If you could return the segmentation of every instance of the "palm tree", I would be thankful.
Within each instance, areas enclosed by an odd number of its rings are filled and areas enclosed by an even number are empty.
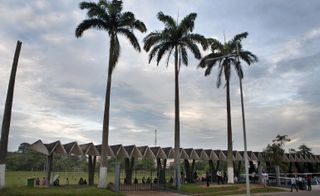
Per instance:
[[[22,42],[18,41],[17,42],[17,43],[13,61],[11,73],[8,87],[6,100],[3,117],[1,132],[0,145],[0,189],[4,187],[5,185],[5,173],[6,161],[8,142],[9,133],[10,129],[11,117],[13,100],[14,90],[15,80],[18,63]]]
[[[179,163],[180,141],[180,126],[179,103],[179,73],[181,62],[187,66],[188,64],[188,59],[187,48],[193,54],[196,59],[201,59],[201,54],[197,44],[201,44],[204,50],[207,48],[207,44],[206,40],[203,36],[198,34],[192,33],[194,28],[194,22],[196,18],[197,14],[195,13],[191,13],[184,18],[182,20],[180,23],[176,22],[172,17],[161,12],[159,12],[157,17],[165,26],[164,30],[151,32],[144,40],[144,48],[148,53],[151,48],[149,55],[149,64],[156,55],[157,66],[158,65],[163,56],[167,53],[168,54],[166,63],[168,67],[169,62],[172,52],[174,52],[174,60],[175,64],[174,68],[175,76],[175,125],[174,132],[175,154],[174,161],[175,159],[175,170],[176,186],[178,190],[180,187],[180,167]]]
[[[99,3],[89,2],[80,2],[80,9],[86,9],[88,18],[82,21],[77,27],[75,31],[75,35],[77,38],[81,37],[84,32],[85,31],[92,28],[95,29],[107,31],[110,38],[109,58],[107,83],[105,99],[105,103],[103,123],[102,143],[101,152],[101,156],[100,175],[98,187],[105,188],[107,185],[106,178],[107,180],[107,159],[106,155],[107,153],[106,148],[108,144],[109,126],[109,115],[110,103],[111,85],[111,81],[112,73],[118,61],[120,53],[120,45],[118,35],[122,35],[126,37],[134,48],[135,49],[140,52],[140,47],[138,41],[133,32],[134,28],[142,32],[146,32],[146,27],[144,23],[139,20],[137,20],[132,12],[122,12],[123,6],[122,1],[117,0],[113,0],[110,2],[106,0],[99,0]]]
[[[227,135],[228,149],[228,161],[227,165],[228,169],[228,183],[233,183],[234,176],[234,172],[232,158],[232,136],[231,115],[230,92],[230,80],[232,65],[237,72],[238,75],[242,80],[243,76],[243,71],[240,63],[237,58],[238,57],[247,64],[250,65],[258,60],[256,56],[249,51],[243,49],[241,44],[241,40],[247,37],[248,33],[246,31],[245,33],[237,34],[230,40],[228,42],[222,43],[216,39],[208,39],[208,42],[211,48],[211,53],[202,58],[198,66],[205,69],[205,76],[210,75],[212,68],[217,65],[218,66],[218,70],[217,87],[219,88],[221,85],[222,76],[224,73],[226,92],[227,118]]]

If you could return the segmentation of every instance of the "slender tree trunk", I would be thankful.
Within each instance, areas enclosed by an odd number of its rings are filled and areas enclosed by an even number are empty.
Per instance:
[[[52,153],[48,156],[47,157],[47,172],[46,177],[47,181],[47,185],[50,185],[51,177],[52,168],[53,162],[53,153]]]
[[[102,137],[101,156],[100,173],[99,178],[99,182],[98,187],[101,188],[106,188],[107,186],[107,148],[108,144],[109,128],[109,124],[110,104],[111,87],[112,75],[112,70],[114,61],[113,60],[114,40],[114,35],[111,35],[110,40],[109,58],[108,73],[107,83],[105,99],[105,106],[104,111],[103,126]]]
[[[181,185],[180,166],[180,123],[179,104],[179,74],[178,53],[178,49],[176,45],[175,50],[175,132],[174,136],[175,146],[175,154],[174,158],[175,170],[175,181],[176,189],[179,190]]]
[[[191,168],[190,170],[190,164],[188,159],[184,159],[184,165],[186,177],[187,182],[190,182],[191,177],[190,173],[192,172],[190,172]]]
[[[234,183],[234,176],[233,159],[232,161],[233,154],[232,133],[231,114],[230,94],[230,86],[229,79],[227,79],[226,84],[226,93],[227,111],[227,140],[228,146],[227,161],[227,165],[228,183]]]
[[[195,165],[195,160],[192,160],[192,162],[190,170],[190,175],[191,179],[190,177],[190,182],[193,183],[195,179],[194,179]]]
[[[280,178],[280,169],[279,165],[275,165],[275,169],[276,177],[277,186],[280,186],[281,185]]]
[[[88,155],[88,184],[91,185],[92,185],[91,172],[92,174],[92,156],[90,155]]]
[[[9,129],[10,131],[11,116],[13,100],[13,96],[14,90],[15,80],[18,63],[21,48],[22,42],[18,41],[17,40],[17,44],[14,56],[11,73],[8,86],[7,95],[4,111],[1,133],[0,146],[0,189],[4,187],[5,185],[5,172],[6,164],[5,166],[6,160],[8,143]]]

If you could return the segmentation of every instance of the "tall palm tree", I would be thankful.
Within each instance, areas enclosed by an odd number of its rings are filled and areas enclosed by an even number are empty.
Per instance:
[[[197,14],[195,13],[191,13],[182,19],[180,23],[176,22],[172,17],[161,12],[159,12],[157,17],[165,26],[164,30],[151,32],[144,40],[144,48],[148,53],[151,48],[149,55],[149,64],[156,55],[157,66],[158,65],[163,56],[167,53],[168,54],[166,63],[168,67],[169,62],[172,52],[174,53],[174,60],[175,64],[174,68],[175,78],[175,126],[174,130],[175,156],[174,158],[175,162],[175,181],[177,189],[181,188],[180,187],[180,167],[179,163],[180,141],[180,126],[179,103],[179,73],[181,62],[187,66],[188,64],[188,59],[187,48],[193,54],[196,59],[201,59],[201,54],[197,44],[201,44],[204,50],[207,48],[207,44],[206,40],[203,36],[198,34],[192,33],[194,28],[194,22],[196,18]]]
[[[75,35],[77,38],[81,37],[84,32],[85,31],[92,28],[94,29],[103,30],[107,32],[110,38],[109,58],[107,83],[105,99],[105,103],[103,123],[102,143],[101,154],[100,176],[99,181],[98,187],[105,188],[107,185],[106,178],[107,180],[107,159],[106,155],[107,153],[106,148],[108,144],[109,126],[109,115],[110,103],[111,85],[111,81],[112,73],[118,61],[120,53],[120,45],[118,35],[122,35],[126,37],[134,48],[135,49],[140,52],[140,47],[138,41],[133,32],[134,29],[138,30],[141,32],[146,32],[146,27],[144,23],[139,20],[137,20],[132,12],[122,12],[123,6],[122,1],[116,0],[109,1],[105,0],[99,0],[99,3],[89,2],[80,2],[80,9],[86,9],[88,18],[82,21],[77,27],[75,31]]]
[[[233,148],[232,143],[232,133],[231,114],[230,91],[230,81],[231,71],[232,67],[234,67],[238,75],[242,80],[243,76],[243,71],[240,63],[237,58],[238,57],[247,64],[250,65],[258,60],[256,56],[249,51],[243,50],[241,40],[247,37],[248,33],[244,32],[236,35],[230,40],[228,42],[222,43],[216,39],[208,39],[208,42],[211,48],[211,53],[202,58],[198,66],[205,69],[205,76],[210,75],[211,71],[214,66],[218,66],[218,70],[217,87],[219,88],[221,85],[222,75],[224,74],[226,93],[227,117],[227,129],[228,157],[228,161],[227,165],[228,169],[228,183],[233,183],[234,175],[234,171],[232,159],[232,152]]]
[[[9,133],[10,129],[11,117],[13,100],[14,90],[15,80],[18,63],[22,42],[18,41],[17,42],[17,43],[13,61],[11,73],[8,87],[7,94],[4,111],[2,125],[1,129],[0,148],[0,189],[4,187],[5,185],[5,175],[6,159],[8,143]]]

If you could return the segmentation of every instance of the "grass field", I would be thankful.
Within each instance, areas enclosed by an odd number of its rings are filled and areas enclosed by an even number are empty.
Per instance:
[[[7,188],[0,190],[0,196],[13,195],[19,196],[22,195],[28,196],[39,195],[80,195],[78,196],[87,195],[124,195],[115,193],[107,189],[99,189],[95,187],[82,186],[78,186],[78,181],[80,177],[87,179],[87,172],[55,172],[51,175],[60,175],[60,184],[63,185],[65,184],[65,180],[68,176],[69,180],[70,186],[53,187],[37,187],[33,188],[31,187],[27,187],[27,178],[32,177],[37,177],[42,178],[46,174],[43,172],[34,172],[28,171],[24,172],[10,171],[6,171],[6,178]],[[183,184],[181,187],[181,192],[186,194],[207,195],[224,195],[245,194],[245,184],[225,185],[211,185],[208,189],[203,182],[199,184]],[[278,192],[284,191],[281,189],[268,187],[264,189],[261,185],[251,184],[251,193]],[[114,182],[114,173],[109,171],[108,176],[108,182]],[[98,181],[98,175],[96,172],[95,177],[95,183],[99,182]],[[138,174],[137,178],[141,178],[142,174]]]
[[[181,192],[188,194],[205,195],[233,195],[244,194],[246,193],[245,184],[225,185],[212,185],[209,187],[207,187],[203,184],[185,184],[181,186]],[[252,184],[251,187],[251,193],[257,193],[278,192],[282,192],[285,190],[276,188],[270,187],[266,187],[265,189],[262,185]]]
[[[27,178],[34,177],[38,177],[41,179],[46,175],[44,172],[34,171],[36,172],[30,171],[22,171],[24,172],[18,171],[7,171],[6,174],[6,183],[8,187],[17,187],[26,186],[27,182]],[[66,181],[67,176],[70,184],[78,184],[80,177],[87,179],[88,175],[87,172],[52,172],[52,177],[56,175],[60,175],[60,185],[64,185]],[[109,171],[108,176],[108,182],[113,182],[114,180],[114,173]],[[96,173],[95,176],[95,183],[99,182],[98,181],[98,173]]]

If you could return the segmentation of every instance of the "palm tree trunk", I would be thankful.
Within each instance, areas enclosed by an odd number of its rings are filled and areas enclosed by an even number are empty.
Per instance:
[[[6,159],[8,143],[9,129],[10,131],[11,116],[13,100],[14,87],[17,68],[22,42],[18,41],[17,40],[17,44],[14,56],[11,73],[8,88],[7,95],[4,112],[2,124],[1,134],[0,145],[0,189],[4,187],[5,185],[5,177]]]
[[[100,172],[98,188],[106,188],[107,186],[107,149],[108,143],[109,127],[109,123],[110,103],[111,88],[112,74],[112,70],[114,61],[113,60],[114,40],[114,35],[111,35],[110,38],[109,60],[108,71],[107,85],[106,89],[105,102],[104,114],[103,123],[102,142],[101,151],[101,157]]]
[[[227,79],[226,84],[226,93],[227,111],[227,140],[228,144],[227,163],[227,169],[228,179],[228,183],[234,183],[234,176],[233,159],[233,154],[232,149],[233,151],[232,136],[232,130],[231,117],[231,113],[230,94],[230,86],[229,79]]]
[[[179,48],[175,47],[175,135],[174,139],[175,147],[175,154],[174,158],[175,170],[175,184],[178,191],[180,188],[181,183],[180,180],[181,180],[180,173],[180,128],[180,123],[179,104],[179,74],[178,55],[178,49]]]

